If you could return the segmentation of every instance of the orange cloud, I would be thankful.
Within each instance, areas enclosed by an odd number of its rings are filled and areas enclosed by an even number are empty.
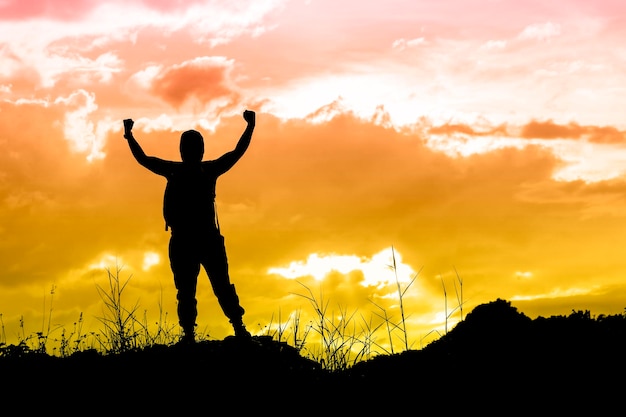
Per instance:
[[[560,125],[550,121],[541,122],[537,121],[531,121],[522,128],[521,137],[528,138],[555,139],[578,139],[585,133],[585,129],[575,123],[571,123],[567,125]]]
[[[458,133],[471,136],[478,136],[501,135],[509,136],[510,135],[507,131],[506,126],[491,126],[486,129],[466,124],[444,124],[437,126],[428,127],[428,133],[436,135],[452,135]]]
[[[525,138],[542,139],[580,139],[584,137],[591,142],[601,144],[618,144],[626,142],[626,132],[618,130],[615,126],[581,126],[573,122],[566,125],[558,124],[551,121],[546,121],[542,122],[536,121],[531,121],[522,128],[521,133],[521,137]]]
[[[465,282],[464,292],[473,304],[501,297],[554,295],[562,288],[589,288],[588,276],[597,276],[594,286],[613,282],[619,275],[624,238],[619,232],[626,206],[621,183],[556,182],[550,176],[560,160],[545,148],[504,149],[464,158],[451,158],[426,147],[421,136],[378,126],[344,111],[323,122],[283,121],[260,111],[251,147],[241,161],[217,182],[217,205],[227,244],[232,275],[252,323],[267,323],[273,314],[310,309],[299,283],[268,273],[268,269],[307,259],[311,253],[370,257],[392,244],[415,271],[424,268],[408,298],[408,309],[429,318],[433,309],[442,308],[442,279],[451,293],[456,269]],[[11,220],[0,228],[4,289],[24,293],[19,304],[2,301],[6,321],[23,313],[24,303],[35,303],[43,290],[55,282],[58,314],[70,320],[79,307],[93,317],[99,301],[94,285],[104,272],[90,267],[101,259],[117,256],[133,277],[129,298],[140,297],[145,308],[158,312],[157,300],[164,298],[164,307],[173,315],[175,304],[167,258],[167,234],[164,230],[161,209],[164,181],[136,164],[119,130],[106,137],[106,158],[89,163],[69,148],[59,121],[63,120],[62,107],[30,105],[18,107],[5,102],[0,110],[17,123],[0,125],[0,137],[12,139],[0,143],[0,215]],[[378,309],[370,300],[392,312],[394,287],[374,288],[361,285],[363,277],[358,271],[332,274],[321,282],[303,277],[301,281],[334,305],[367,316]],[[234,146],[244,128],[242,117],[223,117],[216,131],[204,131],[208,159]],[[178,160],[179,132],[139,129],[136,136],[148,154]],[[200,276],[201,320],[217,332],[227,332],[205,278]],[[143,271],[147,254],[160,262]],[[528,278],[520,280],[518,271],[526,271]],[[615,209],[609,213],[600,209],[610,205]],[[600,253],[606,261],[598,266]]]
[[[185,102],[193,97],[204,103],[225,99],[228,105],[234,103],[239,95],[232,89],[228,76],[232,62],[224,59],[207,57],[197,59],[167,68],[154,78],[152,88],[153,92],[175,107],[179,107]]]
[[[621,144],[626,143],[626,132],[618,129],[612,126],[604,126],[602,127],[590,127],[587,132],[590,142],[598,143],[603,144]]]

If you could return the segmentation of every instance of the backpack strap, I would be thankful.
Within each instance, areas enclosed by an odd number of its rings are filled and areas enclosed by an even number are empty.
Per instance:
[[[215,200],[214,201],[214,208],[215,218],[215,222],[218,232],[220,231],[219,221],[218,219],[217,208]]]

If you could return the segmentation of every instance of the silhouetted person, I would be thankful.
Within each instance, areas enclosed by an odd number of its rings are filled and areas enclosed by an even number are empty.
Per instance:
[[[127,140],[131,151],[137,162],[149,170],[168,179],[165,191],[163,212],[166,224],[165,230],[171,229],[169,248],[170,264],[177,293],[177,309],[179,324],[183,331],[182,343],[193,343],[195,339],[195,331],[197,312],[196,287],[201,265],[205,270],[222,310],[233,326],[236,337],[251,337],[243,323],[244,310],[239,303],[239,299],[234,286],[230,281],[224,239],[221,234],[215,208],[215,188],[218,177],[228,171],[241,158],[248,148],[255,126],[255,112],[246,109],[242,114],[247,126],[234,150],[226,153],[214,160],[202,161],[204,150],[203,136],[198,131],[189,130],[182,133],[180,141],[180,150],[182,161],[170,161],[146,155],[132,134],[134,122],[131,118],[124,120],[124,136]]]

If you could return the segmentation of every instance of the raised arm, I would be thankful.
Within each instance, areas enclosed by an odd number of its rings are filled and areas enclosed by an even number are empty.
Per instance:
[[[168,168],[171,162],[170,161],[166,161],[156,157],[147,156],[139,144],[134,137],[132,130],[135,122],[131,119],[126,119],[123,121],[124,125],[124,137],[127,141],[132,154],[139,164],[157,174],[167,176]]]
[[[234,150],[226,153],[215,161],[220,167],[222,173],[227,171],[241,158],[248,148],[250,144],[256,121],[255,112],[250,110],[245,110],[243,113],[243,119],[247,122],[247,126],[240,138]]]

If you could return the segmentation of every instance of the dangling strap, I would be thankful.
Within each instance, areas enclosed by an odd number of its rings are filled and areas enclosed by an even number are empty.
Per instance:
[[[218,219],[217,208],[215,200],[214,201],[214,208],[215,218],[215,222],[218,232],[220,231],[219,221]]]

